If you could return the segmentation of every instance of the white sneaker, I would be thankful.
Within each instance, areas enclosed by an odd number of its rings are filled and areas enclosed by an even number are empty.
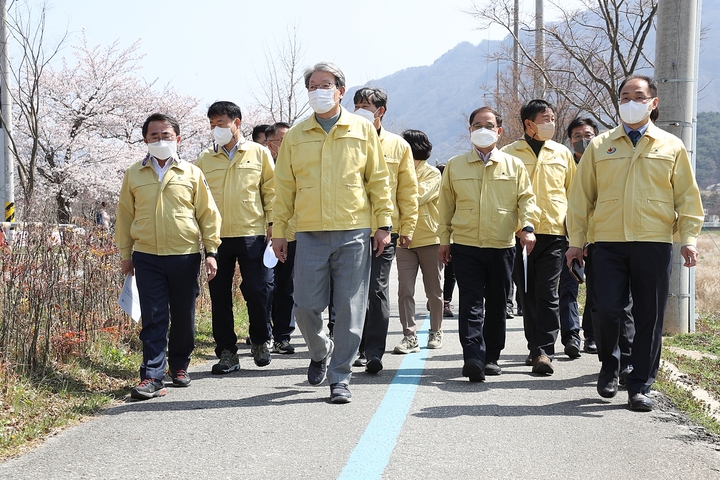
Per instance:
[[[429,330],[429,333],[427,347],[429,349],[442,349],[442,342],[443,334],[442,330],[435,331]]]
[[[415,334],[405,336],[401,341],[394,349],[394,353],[399,354],[405,354],[419,352],[420,350],[417,337]]]

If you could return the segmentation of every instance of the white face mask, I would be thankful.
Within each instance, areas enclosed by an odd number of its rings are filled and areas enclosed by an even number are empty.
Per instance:
[[[619,105],[619,113],[623,122],[630,125],[637,124],[646,119],[651,114],[651,107],[653,102],[643,103],[632,101]]]
[[[494,130],[490,130],[485,128],[480,128],[480,129],[473,131],[470,138],[472,143],[479,148],[486,148],[496,143],[498,138],[497,134]]]
[[[318,89],[308,92],[309,105],[316,114],[323,114],[328,112],[334,108],[336,104],[334,97],[335,89],[333,88],[327,90],[318,88]]]
[[[214,139],[217,144],[221,146],[227,145],[233,138],[232,132],[230,128],[224,128],[216,126],[212,131]]]
[[[544,141],[551,140],[555,132],[555,122],[548,122],[550,123],[536,124],[535,125],[537,132],[537,140]]]
[[[375,117],[375,113],[365,109],[361,108],[354,112],[355,114],[365,118],[372,123],[374,123]]]
[[[176,158],[177,156],[177,141],[160,140],[160,141],[153,143],[148,143],[147,145],[149,153],[154,157],[159,160],[165,160],[171,157]]]

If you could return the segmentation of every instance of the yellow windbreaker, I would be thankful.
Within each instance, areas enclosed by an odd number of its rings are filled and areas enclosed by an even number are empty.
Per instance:
[[[540,217],[538,223],[534,226],[535,234],[567,235],[565,223],[568,206],[568,194],[576,169],[576,165],[572,153],[567,147],[551,140],[545,141],[538,158],[526,140],[520,139],[507,146],[503,147],[502,151],[522,160],[528,172],[536,198],[537,206],[540,210]]]
[[[160,182],[149,158],[130,166],[125,173],[121,189],[116,221],[115,242],[121,253],[123,260],[129,260],[133,251],[162,256],[198,253],[200,249],[199,236],[201,235],[205,249],[209,252],[216,252],[220,242],[221,217],[201,170],[192,164],[182,161],[173,164]]]
[[[318,123],[314,114],[307,119],[293,126],[285,135],[278,156],[275,173],[275,185],[276,197],[273,207],[273,237],[287,238],[288,221],[295,214],[297,232],[351,230],[371,227],[371,216],[379,226],[391,226],[393,208],[390,194],[389,175],[377,134],[372,124],[342,108],[340,118],[327,134]]]
[[[249,236],[265,235],[268,223],[272,222],[272,205],[274,198],[274,165],[269,150],[255,142],[244,142],[238,146],[238,150],[230,161],[227,156],[221,149],[216,153],[212,147],[203,151],[195,163],[204,173],[222,217],[221,238],[229,238]]]
[[[682,245],[694,245],[701,230],[704,217],[700,195],[686,150],[681,140],[651,123],[635,148],[621,125],[596,137],[587,148],[578,167],[578,173],[571,189],[568,223],[570,245],[581,247],[585,244],[588,227],[588,218],[592,216],[595,242],[653,242],[672,243],[673,226],[676,222]]]
[[[418,221],[409,248],[416,248],[431,245],[439,244],[439,238],[437,234],[439,215],[438,207],[441,178],[441,173],[437,168],[430,165],[425,161],[421,161],[415,169],[418,185]]]
[[[400,136],[381,128],[379,137],[385,161],[390,175],[389,180],[391,191],[391,197],[394,208],[392,218],[393,232],[401,235],[413,237],[413,233],[418,219],[418,184],[410,145]],[[379,226],[373,222],[372,227],[373,231]]]
[[[522,161],[498,150],[493,150],[491,157],[486,166],[481,160],[476,150],[474,149],[468,153],[454,157],[448,161],[442,176],[439,203],[439,222],[438,233],[441,245],[449,245],[452,235],[453,242],[458,244],[483,248],[508,248],[515,245],[515,233],[518,227],[535,226],[538,214],[532,187],[526,170]]]

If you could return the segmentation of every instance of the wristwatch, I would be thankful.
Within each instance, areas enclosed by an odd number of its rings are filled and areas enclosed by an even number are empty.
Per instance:
[[[213,258],[217,259],[218,255],[217,252],[207,252],[206,250],[205,255],[207,257]]]
[[[378,230],[383,230],[389,232],[393,231],[392,230],[392,226],[385,226],[381,227],[378,227]]]
[[[525,232],[534,233],[534,228],[531,226],[527,226],[523,228],[522,229],[521,231]]]

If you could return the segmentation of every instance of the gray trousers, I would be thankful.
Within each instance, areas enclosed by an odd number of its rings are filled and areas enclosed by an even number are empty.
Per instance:
[[[322,314],[329,304],[332,283],[334,309],[336,317],[334,331],[335,348],[328,367],[327,377],[330,384],[339,383],[349,384],[351,376],[351,366],[357,354],[361,338],[368,298],[371,246],[371,229],[358,229],[346,231],[296,232],[297,247],[295,261],[294,294],[296,323],[302,334],[313,360],[320,361],[327,355],[329,340],[324,330]]]

